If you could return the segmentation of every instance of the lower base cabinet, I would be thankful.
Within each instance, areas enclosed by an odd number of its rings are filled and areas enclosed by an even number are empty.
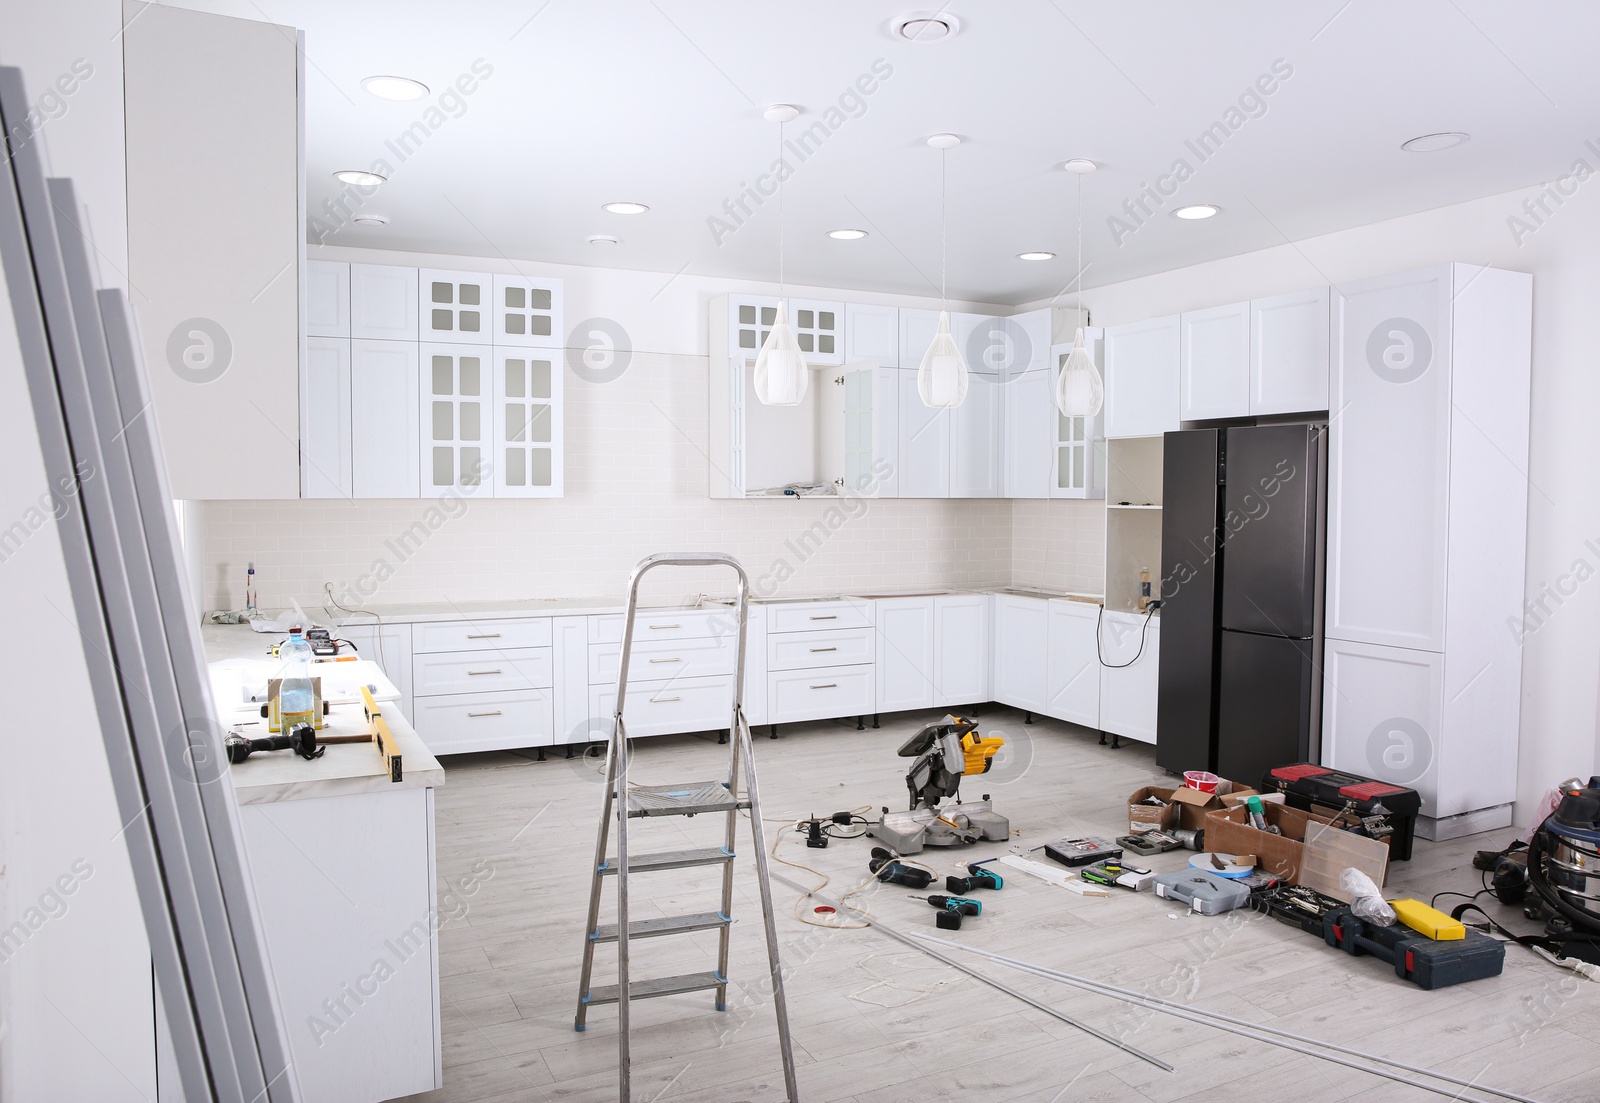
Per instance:
[[[664,680],[629,682],[624,703],[623,718],[629,737],[637,737],[727,729],[731,723],[732,674]],[[591,717],[612,718],[616,709],[616,684],[590,685],[589,696]]]
[[[874,676],[872,664],[769,673],[769,722],[786,723],[852,716],[868,716],[875,712]]]
[[[1048,645],[1049,669],[1047,680],[1047,697],[1044,712],[1051,717],[1091,728],[1101,727],[1100,668],[1097,645],[1100,605],[1058,599],[1049,601],[1048,624]]]
[[[1421,799],[1421,815],[1435,819],[1469,810],[1463,807],[1441,808],[1438,801],[1439,739],[1444,702],[1444,656],[1438,652],[1329,639],[1324,644],[1325,691],[1323,704],[1322,761],[1334,768],[1416,789]]]
[[[1160,617],[1108,611],[1102,617],[1099,645],[1104,663],[1100,670],[1100,728],[1104,731],[1142,742],[1154,743],[1156,739],[1160,628]]]
[[[493,692],[419,695],[415,698],[414,726],[434,755],[549,746],[557,742],[554,726],[554,708],[550,689],[530,689]]]

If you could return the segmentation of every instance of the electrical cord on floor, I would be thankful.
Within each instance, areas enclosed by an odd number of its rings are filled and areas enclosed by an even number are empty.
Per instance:
[[[784,830],[776,833],[769,849],[769,856],[775,861],[807,872],[821,879],[821,883],[813,887],[796,899],[793,910],[794,917],[802,923],[832,929],[861,929],[871,925],[872,911],[862,903],[853,906],[852,910],[866,917],[863,922],[853,922],[838,918],[838,912],[821,913],[836,917],[831,921],[820,918],[816,912],[807,913],[804,909],[806,902],[812,895],[825,889],[831,881],[830,875],[809,865],[782,857],[779,853],[779,848],[784,837],[792,832]],[[864,880],[839,896],[839,904],[845,904],[853,897],[880,883],[876,873],[870,873]],[[899,863],[926,871],[935,880],[942,878],[936,869],[905,858],[896,858]],[[781,822],[794,827],[799,827],[809,821],[787,819],[770,821],[764,817],[762,822]],[[857,817],[862,809],[851,810]]]
[[[1102,667],[1108,669],[1122,669],[1130,666],[1137,662],[1145,648],[1149,623],[1154,613],[1160,606],[1160,601],[1152,601],[1147,607],[1141,629],[1141,636],[1138,650],[1133,658],[1122,664],[1109,664],[1104,659],[1101,635],[1101,627],[1105,608],[1103,603],[1098,607],[1096,629],[1097,658]]]

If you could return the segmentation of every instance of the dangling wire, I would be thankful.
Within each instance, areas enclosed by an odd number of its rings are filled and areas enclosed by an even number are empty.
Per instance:
[[[784,228],[785,218],[784,195],[784,177],[786,176],[784,160],[784,122],[780,120],[779,127],[778,189],[779,209],[780,280],[780,299],[786,299],[784,273]]]
[[[1084,174],[1076,173],[1077,195],[1077,251],[1076,298],[1077,324],[1080,328],[1083,322],[1082,305],[1083,245],[1082,196]]]
[[[947,253],[947,202],[946,161],[947,149],[941,148],[940,152],[941,158],[941,296],[943,308],[948,309],[948,300],[946,288]]]

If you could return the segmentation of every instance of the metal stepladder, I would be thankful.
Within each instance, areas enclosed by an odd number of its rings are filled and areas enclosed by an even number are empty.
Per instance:
[[[613,726],[608,748],[602,817],[598,828],[574,1029],[584,1031],[589,1007],[613,1003],[618,1004],[619,1103],[630,1101],[629,1001],[713,989],[717,1011],[726,1011],[736,833],[740,810],[748,810],[763,914],[779,1043],[789,1103],[799,1103],[750,731],[742,706],[749,582],[743,566],[729,554],[706,553],[685,555],[659,554],[644,558],[631,573],[623,632]],[[624,712],[641,581],[651,570],[666,567],[728,567],[738,576],[738,595],[730,614],[737,619],[727,779],[677,784],[630,786],[628,779],[629,751]],[[714,865],[722,868],[720,911],[629,921],[630,874]],[[629,939],[683,934],[708,930],[719,932],[716,970],[635,982],[629,974]],[[722,813],[727,821],[724,842],[720,847],[629,855],[629,820],[638,818]],[[618,984],[590,987],[596,945],[616,942]],[[598,924],[602,889],[607,875],[617,878],[617,923]],[[616,856],[606,854],[614,815],[617,844]]]

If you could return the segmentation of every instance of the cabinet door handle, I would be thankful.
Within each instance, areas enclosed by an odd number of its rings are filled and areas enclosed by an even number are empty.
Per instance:
[[[838,620],[838,615],[810,615],[808,619],[813,621],[824,620]]]
[[[652,624],[647,626],[651,630],[672,630],[681,628],[681,624]]]
[[[470,712],[467,714],[469,718],[474,718],[498,716],[502,715],[502,710],[495,710],[491,711]]]
[[[469,634],[465,637],[468,639],[481,639],[500,638],[502,633],[496,632],[491,633],[483,633]]]
[[[678,663],[683,661],[681,657],[672,657],[668,658],[652,658],[648,661],[653,664],[670,663]]]
[[[813,647],[809,649],[811,653],[836,652],[839,649],[835,646],[831,646],[829,647]]]
[[[813,684],[809,686],[813,690],[837,688],[837,683],[828,683],[824,684]]]
[[[651,703],[669,703],[681,701],[681,696],[672,696],[670,697],[659,697],[651,698]]]
[[[503,673],[499,668],[490,670],[470,670],[466,672],[469,676],[496,675]]]

